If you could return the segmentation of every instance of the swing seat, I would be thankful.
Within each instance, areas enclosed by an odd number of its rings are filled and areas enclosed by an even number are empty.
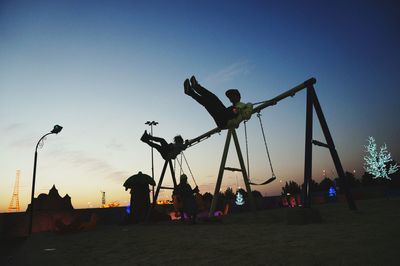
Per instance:
[[[274,173],[270,156],[266,140],[262,122],[260,112],[258,112],[257,117],[258,117],[262,133],[267,156],[269,163],[271,169],[272,177],[268,179],[262,183],[256,183],[248,182],[252,185],[264,185],[268,184],[272,182],[276,179],[276,177]],[[247,166],[249,170],[249,162],[248,151],[247,136],[246,121],[244,124],[245,133],[246,145],[247,164]],[[250,171],[250,170],[247,171],[251,172]]]
[[[275,179],[276,181],[276,176],[272,176],[272,177],[268,179],[262,183],[256,183],[250,182],[251,185],[265,185],[270,183],[274,181]]]

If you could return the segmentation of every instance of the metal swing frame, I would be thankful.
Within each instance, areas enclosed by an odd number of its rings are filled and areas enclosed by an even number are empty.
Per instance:
[[[304,89],[307,89],[306,104],[306,119],[305,142],[304,184],[303,185],[303,207],[307,208],[311,208],[311,196],[310,183],[312,179],[312,144],[330,149],[329,150],[340,180],[342,180],[344,192],[348,206],[350,210],[357,210],[349,185],[348,180],[345,174],[331,135],[324,115],[314,88],[316,82],[316,78],[311,78],[289,90],[269,100],[262,102],[257,106],[253,108],[252,114],[258,113],[262,110],[270,106],[276,105],[280,101],[290,96],[292,97],[298,92]],[[249,198],[250,207],[253,212],[257,211],[254,198],[251,192],[251,188],[239,143],[235,128],[231,128],[227,130],[226,139],[221,161],[216,184],[209,214],[209,216],[212,216],[216,208],[219,193],[223,177],[224,170],[237,171],[242,172],[243,178]],[[234,141],[241,169],[226,167],[226,161],[232,136]],[[313,109],[316,112],[326,143],[312,139],[313,127]],[[176,185],[176,180],[171,160],[166,160],[163,169],[152,206],[148,214],[148,219],[151,211],[155,206],[160,188],[166,188],[161,186],[167,165],[169,164],[175,187]],[[195,145],[217,133],[221,133],[221,129],[217,127],[193,139],[185,141],[188,147]]]
[[[165,160],[164,164],[156,190],[154,198],[150,208],[147,214],[146,219],[147,223],[149,221],[151,214],[155,208],[159,194],[160,190],[163,189],[173,190],[177,187],[176,174],[175,167],[173,166],[172,159],[167,159],[169,160]],[[173,187],[168,187],[162,186],[162,185],[166,171],[166,170],[168,166],[169,166],[173,183]],[[180,153],[183,157],[186,163],[192,178],[196,186],[197,186],[197,184],[195,180],[189,165],[185,156],[183,152]],[[174,159],[179,162],[177,163],[179,164],[181,169],[183,169],[182,165],[178,158]]]
[[[350,188],[337,152],[319,101],[314,88],[316,82],[316,78],[311,78],[289,90],[269,100],[262,102],[252,110],[252,114],[258,113],[267,107],[275,105],[280,101],[290,96],[292,97],[298,92],[304,89],[307,89],[306,112],[305,152],[304,174],[303,195],[303,207],[307,208],[311,207],[311,195],[310,186],[312,171],[312,144],[330,149],[329,150],[339,177],[343,182],[344,193],[350,210],[357,210]],[[222,181],[224,170],[237,171],[242,172],[243,177],[247,192],[249,196],[249,201],[252,212],[256,212],[255,201],[251,189],[241,150],[235,129],[233,128],[228,130],[219,170],[213,198],[210,210],[209,215],[212,216],[216,208],[219,193]],[[233,137],[240,165],[240,169],[233,168],[225,166],[230,143],[232,137]],[[327,144],[312,139],[313,125],[313,109],[315,110]],[[187,142],[188,147],[198,143],[221,131],[219,128],[215,128]]]
[[[172,190],[176,188],[177,186],[177,182],[176,180],[174,168],[172,163],[172,159],[168,159],[167,161],[166,159],[163,167],[157,187],[153,201],[147,213],[146,219],[146,223],[150,221],[151,214],[155,208],[156,204],[157,206],[157,201],[160,190],[161,189],[168,189]],[[174,187],[163,187],[162,184],[165,174],[167,166],[169,166]]]

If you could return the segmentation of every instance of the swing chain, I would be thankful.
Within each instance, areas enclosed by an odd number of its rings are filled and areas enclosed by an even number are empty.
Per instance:
[[[248,145],[247,128],[246,124],[248,120],[245,120],[244,122],[245,138],[246,151],[247,167],[247,173],[249,181],[251,179],[250,176],[249,159]]]
[[[180,171],[179,175],[180,177],[183,173],[182,162],[182,156],[183,152],[182,154],[181,152],[180,161],[180,163],[178,158],[178,160],[180,167]]]
[[[272,163],[270,157],[269,150],[268,148],[266,139],[264,130],[263,125],[261,118],[261,114],[259,111],[257,114],[262,132],[264,142],[270,166],[272,175],[272,177],[276,177],[275,176],[273,169]]]
[[[198,186],[196,182],[190,167],[187,161],[186,157],[182,151],[181,155],[182,154],[187,166],[193,180],[196,186]]]
[[[184,159],[191,176],[193,181],[194,182],[196,186],[198,186],[195,179],[190,167],[186,158],[186,157],[182,151],[181,154],[181,161],[178,160],[180,159],[176,159],[176,162],[177,160],[180,167],[180,174],[184,174],[183,169],[182,162],[182,158]]]

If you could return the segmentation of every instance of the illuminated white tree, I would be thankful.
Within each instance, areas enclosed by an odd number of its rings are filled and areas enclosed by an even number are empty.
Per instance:
[[[235,201],[236,205],[243,205],[245,203],[244,200],[243,195],[239,192],[238,191],[236,195],[236,199]]]
[[[393,161],[389,152],[388,152],[386,144],[380,147],[380,151],[378,153],[374,137],[369,136],[368,140],[368,144],[364,146],[366,148],[365,152],[368,154],[364,158],[365,163],[364,164],[364,169],[369,173],[375,177],[373,178],[383,177],[381,178],[392,179],[388,175],[392,174],[398,171],[399,167],[397,164],[389,164]]]

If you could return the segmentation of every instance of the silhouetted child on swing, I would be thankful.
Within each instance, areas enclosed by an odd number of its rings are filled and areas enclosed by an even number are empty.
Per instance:
[[[141,140],[157,150],[165,160],[175,159],[177,155],[179,155],[182,151],[186,149],[187,145],[184,143],[183,138],[179,135],[175,136],[174,138],[174,142],[172,143],[167,143],[165,139],[158,137],[153,136],[149,134],[145,131],[141,138]]]
[[[251,103],[247,103],[247,104],[240,102],[241,98],[240,92],[236,89],[227,90],[225,94],[233,105],[229,107],[225,107],[218,97],[199,84],[194,76],[190,77],[192,78],[184,80],[184,92],[206,108],[206,109],[213,118],[217,124],[218,128],[223,129],[229,128],[238,127],[241,121],[250,119],[252,112],[253,107]]]
[[[191,187],[187,182],[187,177],[184,173],[180,177],[180,182],[178,186],[174,190],[173,194],[179,196],[182,203],[182,205],[179,211],[181,215],[181,221],[185,221],[185,217],[184,214],[185,212],[188,216],[191,223],[195,223],[196,218],[197,214],[197,205],[195,200],[194,193],[198,193],[199,191],[198,186],[196,186],[193,190]]]

